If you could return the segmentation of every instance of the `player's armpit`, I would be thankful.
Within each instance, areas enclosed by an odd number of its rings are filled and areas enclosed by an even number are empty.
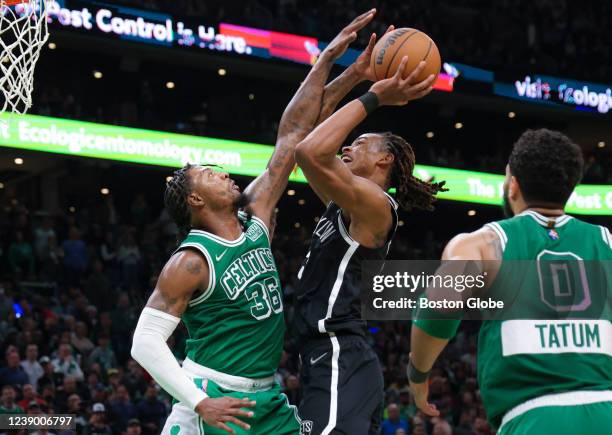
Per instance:
[[[209,265],[202,255],[190,249],[186,249],[178,252],[171,257],[164,267],[159,277],[155,288],[147,303],[147,307],[153,308],[164,312],[176,317],[180,317],[186,309],[189,302],[195,292],[199,289],[204,289],[208,287],[209,271]]]

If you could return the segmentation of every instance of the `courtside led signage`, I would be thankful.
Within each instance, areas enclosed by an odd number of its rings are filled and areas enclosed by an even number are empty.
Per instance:
[[[516,80],[512,83],[495,82],[494,87],[495,94],[522,100],[562,107],[573,108],[577,110],[596,112],[606,115],[612,108],[612,89],[604,85],[582,82],[547,76],[532,76],[528,75]]]
[[[31,115],[18,115],[3,113],[0,117],[0,146],[13,148],[152,165],[178,168],[188,162],[215,164],[234,174],[249,176],[257,176],[263,172],[273,151],[273,146],[213,138],[169,133]],[[503,180],[502,175],[431,166],[416,165],[415,175],[426,180],[446,181],[449,192],[440,192],[439,197],[443,199],[473,203],[501,205]],[[579,185],[571,196],[567,209],[568,213],[612,215],[612,185]],[[299,169],[290,176],[292,181],[307,182]]]

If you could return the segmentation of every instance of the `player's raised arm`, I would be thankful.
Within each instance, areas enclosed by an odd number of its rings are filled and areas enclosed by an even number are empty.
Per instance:
[[[405,105],[409,101],[422,97],[431,91],[434,79],[433,75],[420,83],[410,84],[425,66],[423,61],[405,80],[400,76],[408,60],[404,57],[394,77],[376,82],[365,95],[347,104],[313,130],[296,148],[296,160],[308,179],[310,185],[324,202],[332,200],[349,213],[352,220],[362,221],[375,227],[384,219],[388,218],[387,199],[379,187],[373,182],[353,173],[344,162],[335,156],[351,131],[361,123],[371,111],[380,105]],[[387,164],[392,164],[393,156],[389,154]]]
[[[135,330],[131,352],[135,360],[150,373],[153,378],[173,397],[198,413],[207,424],[225,430],[230,433],[235,433],[226,423],[231,422],[247,430],[250,426],[236,417],[251,417],[252,413],[241,408],[252,407],[256,404],[248,399],[243,400],[227,397],[214,399],[207,396],[186,374],[179,365],[166,342],[176,328],[192,296],[197,290],[208,286],[209,274],[208,264],[200,254],[189,250],[184,250],[173,255],[160,274],[156,287],[142,312]]]
[[[269,225],[276,205],[287,185],[289,176],[295,165],[294,151],[297,145],[322,119],[330,114],[342,98],[358,83],[367,78],[367,70],[361,64],[359,68],[350,68],[327,86],[325,85],[334,62],[345,52],[349,44],[356,39],[357,32],[371,22],[376,11],[372,9],[357,17],[337,35],[321,54],[285,110],[280,121],[275,149],[265,171],[244,189],[250,201],[247,210],[260,218]]]
[[[417,317],[414,322],[411,333],[411,349],[407,374],[415,401],[415,405],[426,414],[432,416],[440,415],[436,407],[428,402],[428,376],[435,362],[457,330],[461,320],[449,319],[439,320]],[[484,228],[468,234],[460,234],[456,236],[448,243],[443,252],[442,261],[473,261],[480,263],[480,267],[487,270],[487,277],[494,277],[498,270],[491,270],[501,258],[502,251],[500,241],[496,234],[491,230]]]

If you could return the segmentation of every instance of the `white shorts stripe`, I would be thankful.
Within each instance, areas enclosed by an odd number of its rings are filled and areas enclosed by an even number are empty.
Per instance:
[[[330,391],[330,406],[328,423],[320,435],[329,435],[336,425],[337,421],[338,399],[339,362],[340,346],[337,338],[334,333],[330,333],[330,338],[332,345],[333,352],[332,353],[332,367]]]

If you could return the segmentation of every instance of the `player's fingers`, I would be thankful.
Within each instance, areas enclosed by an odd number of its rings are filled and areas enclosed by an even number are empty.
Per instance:
[[[251,408],[255,406],[257,402],[248,398],[239,399],[235,398],[230,398],[229,406],[232,408],[240,408],[247,407]]]
[[[408,83],[412,83],[416,77],[418,77],[426,66],[426,62],[425,61],[421,61],[417,66],[404,81],[404,82]]]
[[[345,29],[345,30],[350,32],[354,31],[359,30],[367,25],[373,18],[377,10],[374,8],[360,15],[353,20]]]
[[[425,79],[418,83],[412,86],[412,90],[418,92],[425,90],[433,85],[434,79],[435,76],[432,74]]]
[[[213,426],[220,429],[221,429],[233,435],[235,434],[235,431],[231,428],[225,424],[221,422],[219,422]]]
[[[239,408],[231,408],[233,409],[228,410],[228,414],[231,415],[245,417],[250,418],[254,416],[254,412],[253,411],[249,411]]]
[[[385,32],[385,34],[391,32],[395,29],[394,25],[390,25]]]
[[[393,78],[401,81],[402,79],[402,75],[406,66],[408,60],[408,56],[404,56],[401,61],[395,74]]]
[[[232,416],[227,416],[225,419],[226,422],[230,422],[246,430],[248,430],[250,429],[250,425]]]
[[[369,40],[368,44],[365,51],[369,53],[371,53],[376,43],[376,39],[377,39],[376,33],[372,33]]]

